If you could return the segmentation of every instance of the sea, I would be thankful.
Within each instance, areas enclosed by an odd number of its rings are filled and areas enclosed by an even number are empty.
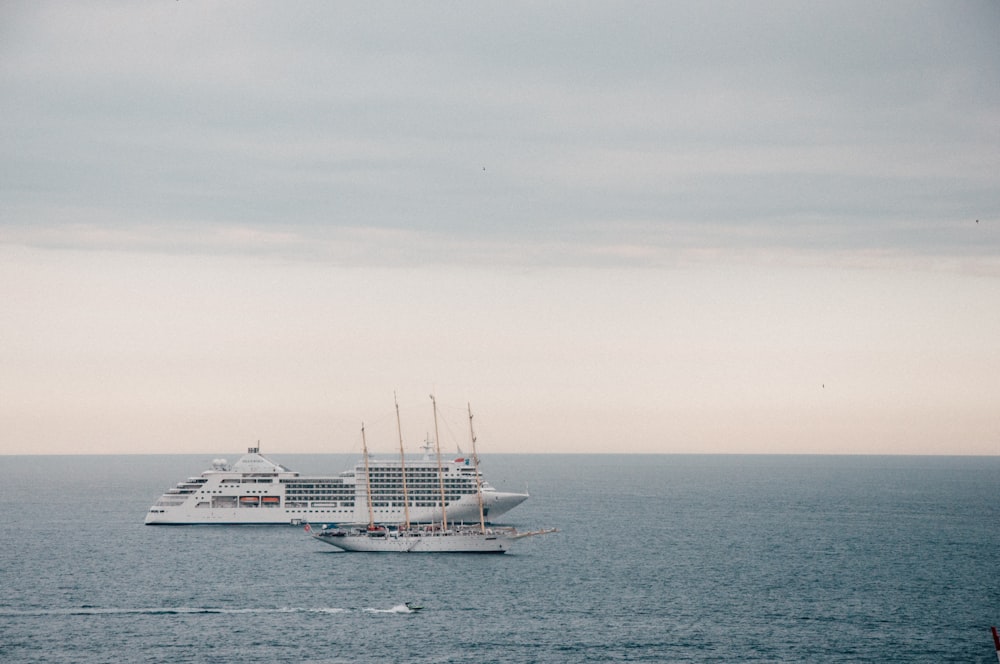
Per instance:
[[[989,626],[1000,623],[1000,457],[637,455],[483,455],[483,472],[498,489],[529,490],[531,498],[501,519],[522,529],[556,526],[560,532],[518,541],[505,555],[344,553],[308,537],[300,526],[145,526],[144,513],[165,489],[204,470],[217,455],[0,456],[0,662],[351,662],[996,662]],[[303,473],[336,473],[353,466],[356,457],[342,455],[271,455],[275,460]],[[425,607],[412,614],[403,605],[408,601]]]

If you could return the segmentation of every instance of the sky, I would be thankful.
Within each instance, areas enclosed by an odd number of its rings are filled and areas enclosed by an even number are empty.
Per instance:
[[[406,446],[415,450],[433,427],[430,393],[439,404],[442,443],[467,446],[470,403],[481,453],[605,453],[1000,454],[1000,24],[997,2],[302,2],[12,2],[0,8],[0,454],[237,453],[258,442],[266,453],[358,452],[362,422],[373,452],[396,447],[395,393]]]

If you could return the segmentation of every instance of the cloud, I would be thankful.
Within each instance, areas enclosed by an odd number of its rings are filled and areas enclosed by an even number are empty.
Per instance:
[[[825,250],[830,261],[888,256],[987,263],[1000,253],[1000,104],[1000,69],[993,41],[1000,19],[991,2],[944,9],[934,3],[904,5],[687,3],[467,6],[348,8],[313,2],[295,6],[161,2],[140,5],[39,3],[5,10],[9,25],[0,72],[1,149],[0,239],[10,242],[123,250],[247,252],[360,261],[470,260],[539,264],[662,264],[693,256],[767,255],[813,260]],[[990,221],[972,236],[968,223]]]

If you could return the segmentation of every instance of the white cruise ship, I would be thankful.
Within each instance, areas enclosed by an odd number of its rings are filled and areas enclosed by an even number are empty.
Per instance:
[[[147,513],[144,523],[155,525],[222,524],[278,524],[329,523],[360,524],[369,523],[367,487],[363,462],[335,477],[301,475],[261,455],[258,447],[253,447],[232,466],[222,459],[214,460],[210,469],[179,483],[160,497]],[[410,522],[429,523],[442,521],[441,496],[437,461],[429,457],[430,444],[425,444],[423,460],[405,459],[405,470]],[[480,521],[477,497],[477,472],[470,458],[458,457],[441,465],[447,516],[452,523]],[[400,524],[405,518],[402,463],[397,460],[369,460],[372,511],[377,524]],[[482,480],[483,510],[491,522],[529,498],[527,493],[500,492]]]

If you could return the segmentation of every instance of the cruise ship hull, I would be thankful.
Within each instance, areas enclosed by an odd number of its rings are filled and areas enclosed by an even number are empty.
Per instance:
[[[367,519],[366,509],[319,506],[306,509],[300,508],[201,508],[186,506],[179,506],[162,510],[154,506],[144,520],[147,525],[195,525],[199,524],[244,525],[286,524],[299,525],[306,522],[321,523],[364,523]],[[483,497],[493,507],[484,507],[485,516],[492,522],[528,498],[528,494],[495,492]],[[474,499],[463,499],[459,502],[447,505],[448,520],[461,523],[475,523],[479,521],[478,505]],[[415,523],[426,523],[441,522],[442,516],[440,508],[414,508],[410,509],[410,520]],[[377,514],[376,523],[394,524],[404,522],[405,516],[402,505],[382,510]]]
[[[429,523],[442,521],[440,486],[437,463],[428,459],[406,462],[404,492],[404,474],[399,460],[373,461],[370,465],[370,482],[365,483],[364,468],[360,465],[335,477],[302,475],[266,458],[254,447],[231,467],[223,460],[218,460],[199,476],[190,478],[162,495],[146,514],[145,523],[151,525],[241,524],[366,523],[373,519],[376,523],[395,524],[409,519],[411,523]],[[475,523],[479,521],[479,507],[476,495],[476,472],[464,457],[445,462],[443,472],[447,518],[452,523]],[[482,494],[486,518],[492,522],[528,498],[528,493],[499,492],[483,480]],[[371,514],[367,488],[371,484]]]

